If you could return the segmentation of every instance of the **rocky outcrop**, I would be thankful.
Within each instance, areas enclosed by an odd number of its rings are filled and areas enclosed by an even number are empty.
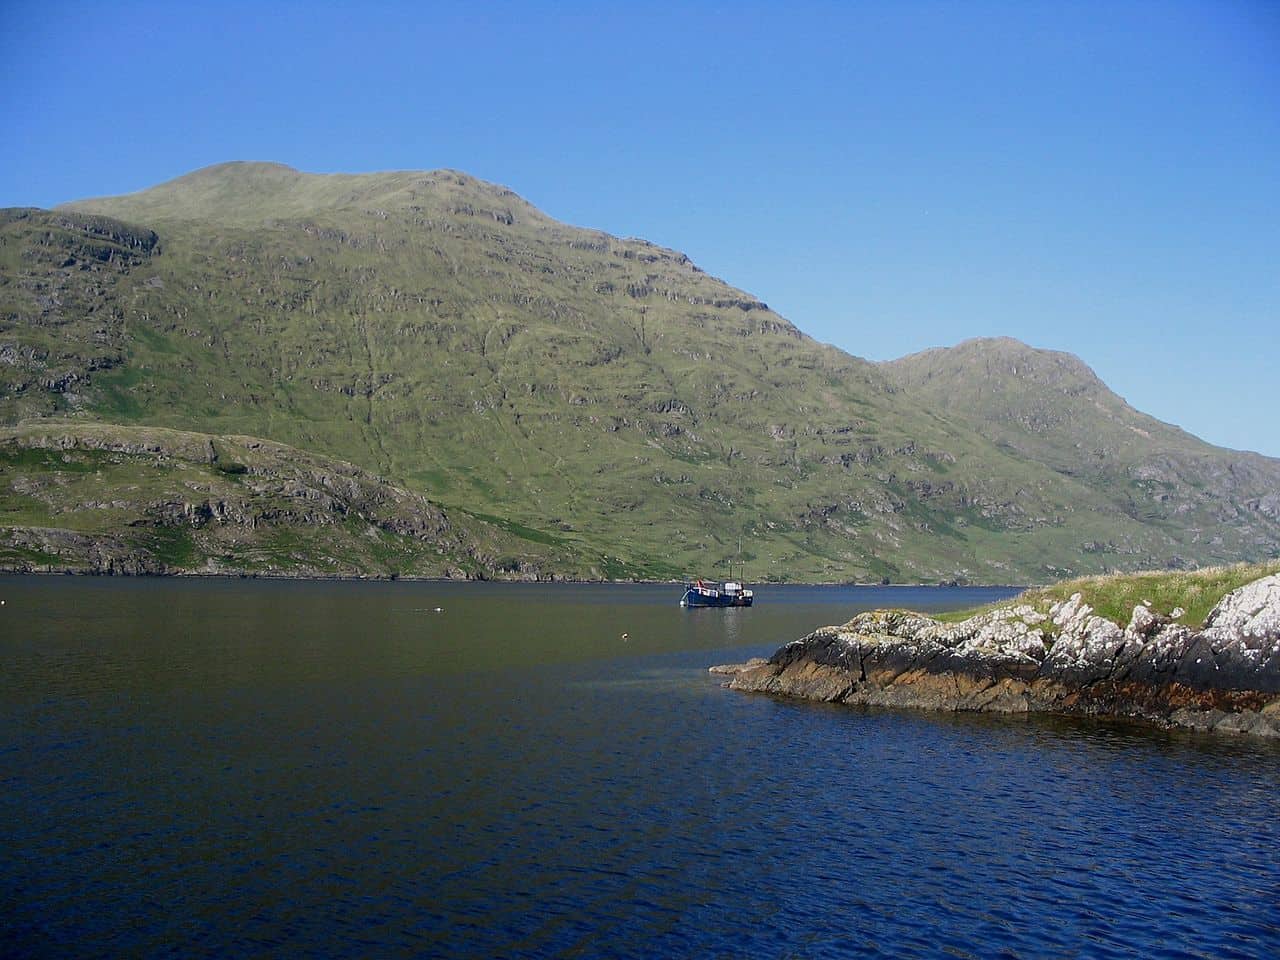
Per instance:
[[[131,575],[428,576],[533,580],[550,579],[556,544],[526,546],[522,538],[474,517],[451,518],[438,503],[349,463],[258,438],[84,422],[39,421],[0,429],[0,501],[21,506],[0,515],[0,572]]]
[[[54,572],[89,572],[97,574],[127,576],[159,575],[176,572],[147,551],[139,548],[123,537],[106,535],[94,536],[62,529],[34,527],[0,527],[0,548],[20,551],[18,558],[0,561],[0,570],[17,573]]]
[[[1248,733],[1280,739],[1280,576],[1261,578],[1226,595],[1209,614],[1202,629],[1194,630],[1138,604],[1125,627],[1095,613],[1079,592],[1043,611],[1027,604],[1004,607],[952,625],[906,611],[865,612],[842,626],[822,628],[781,648],[770,659],[711,669],[729,676],[730,688],[833,702],[953,711],[1034,712],[1140,718],[1163,725]]]

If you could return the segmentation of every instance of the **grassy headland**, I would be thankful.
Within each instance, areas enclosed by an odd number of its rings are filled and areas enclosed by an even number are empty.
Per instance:
[[[1083,577],[1031,589],[1010,600],[978,608],[941,614],[935,618],[945,622],[959,622],[980,613],[1003,607],[1026,604],[1045,614],[1054,603],[1079,593],[1097,614],[1123,627],[1128,623],[1135,605],[1148,605],[1152,612],[1192,628],[1200,628],[1212,608],[1227,594],[1255,580],[1280,572],[1280,559],[1259,563],[1245,563],[1211,567],[1190,571],[1151,571]]]

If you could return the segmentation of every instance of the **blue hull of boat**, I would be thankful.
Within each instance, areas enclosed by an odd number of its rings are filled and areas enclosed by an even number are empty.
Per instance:
[[[688,588],[681,603],[688,607],[752,607],[753,597],[749,595],[719,593],[717,596],[710,596]]]

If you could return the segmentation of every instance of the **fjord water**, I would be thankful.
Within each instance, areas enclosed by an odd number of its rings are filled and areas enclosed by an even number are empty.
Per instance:
[[[751,657],[866,607],[956,608],[1008,595],[997,590],[760,587],[756,609],[682,610],[674,587],[0,578],[0,877],[0,949],[9,956],[779,956],[1260,957],[1280,954],[1280,748],[1267,742],[1172,733],[1116,724],[859,710],[741,695],[721,688],[706,666]]]

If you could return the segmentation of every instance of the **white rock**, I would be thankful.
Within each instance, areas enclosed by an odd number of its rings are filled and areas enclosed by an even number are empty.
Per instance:
[[[1093,608],[1083,601],[1082,593],[1076,592],[1066,601],[1054,604],[1050,612],[1053,623],[1069,632],[1084,622],[1092,612]]]
[[[1001,656],[1019,656],[1028,657],[1038,663],[1045,657],[1044,637],[1041,631],[1021,620],[1000,616],[988,618],[971,637],[963,641],[956,649],[961,653],[986,653]]]
[[[1130,639],[1140,640],[1150,636],[1159,624],[1158,618],[1153,614],[1148,606],[1142,605],[1136,605],[1133,610],[1130,622],[1125,632]]]
[[[1268,641],[1280,639],[1280,573],[1257,580],[1234,591],[1222,598],[1206,619],[1205,635],[1212,642],[1223,642],[1238,638]]]

